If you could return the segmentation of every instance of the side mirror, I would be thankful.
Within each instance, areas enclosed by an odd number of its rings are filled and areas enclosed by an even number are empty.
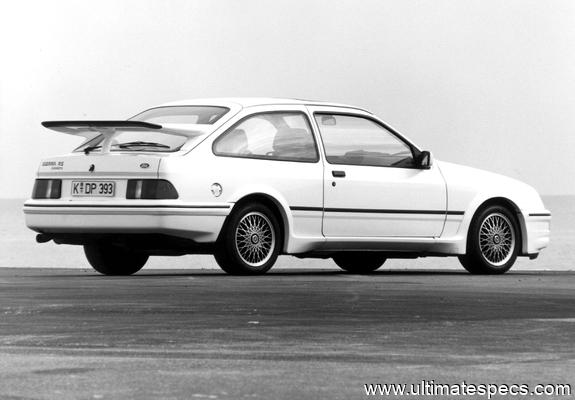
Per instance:
[[[430,169],[432,165],[432,156],[430,152],[428,151],[422,151],[419,155],[417,162],[417,166],[421,169]]]

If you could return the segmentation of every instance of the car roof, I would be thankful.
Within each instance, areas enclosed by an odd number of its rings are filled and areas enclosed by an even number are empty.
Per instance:
[[[371,112],[362,108],[344,104],[319,101],[288,98],[253,97],[227,97],[225,98],[205,98],[182,100],[162,104],[157,107],[194,105],[213,106],[219,106],[228,107],[232,104],[243,108],[264,105],[295,105],[318,106],[345,108],[364,111],[370,113]]]

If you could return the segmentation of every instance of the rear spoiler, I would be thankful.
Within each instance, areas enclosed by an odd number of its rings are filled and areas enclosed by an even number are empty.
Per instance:
[[[87,137],[94,137],[94,133],[98,133],[110,137],[114,135],[117,131],[154,131],[188,137],[194,137],[206,133],[205,129],[202,125],[190,124],[166,124],[162,125],[139,121],[112,120],[93,121],[45,121],[40,124],[46,128],[62,133]]]

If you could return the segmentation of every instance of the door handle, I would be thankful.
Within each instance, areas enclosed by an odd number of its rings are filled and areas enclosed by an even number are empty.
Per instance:
[[[338,177],[342,178],[346,176],[346,175],[345,171],[337,170],[333,170],[332,172],[332,176],[334,177]]]

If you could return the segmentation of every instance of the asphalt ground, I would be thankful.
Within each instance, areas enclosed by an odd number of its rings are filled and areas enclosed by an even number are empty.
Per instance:
[[[509,384],[568,383],[575,386],[575,272],[511,272],[502,276],[472,276],[462,271],[383,271],[368,275],[350,275],[337,270],[281,269],[260,277],[233,277],[216,270],[145,270],[131,277],[104,277],[86,269],[0,269],[0,399],[148,399],[366,399],[363,383],[418,383],[423,380],[441,383],[505,383]]]

